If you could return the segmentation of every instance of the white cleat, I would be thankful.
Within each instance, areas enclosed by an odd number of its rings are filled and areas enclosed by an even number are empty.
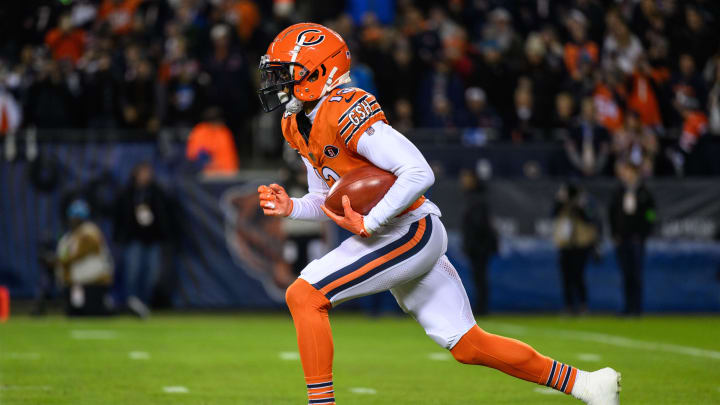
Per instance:
[[[621,388],[620,384],[621,380],[621,374],[611,368],[607,367],[602,369],[592,372],[587,375],[587,383],[585,387],[585,392],[583,398],[588,405],[619,405],[619,395]]]

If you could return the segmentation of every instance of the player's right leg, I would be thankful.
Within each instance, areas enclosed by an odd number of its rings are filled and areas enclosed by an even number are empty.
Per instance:
[[[308,404],[335,404],[332,376],[333,344],[328,314],[329,308],[346,300],[387,290],[392,287],[415,279],[426,273],[445,249],[445,236],[438,219],[430,215],[410,224],[393,226],[370,238],[350,237],[338,247],[323,257],[310,263],[286,292],[286,300],[296,328],[299,351],[308,390]]]
[[[528,345],[517,340],[485,332],[475,323],[467,296],[461,281],[452,265],[446,257],[442,256],[430,271],[417,279],[396,287],[391,290],[403,309],[414,317],[423,327],[428,335],[440,345],[449,350],[456,360],[462,363],[487,366],[521,379],[550,387],[574,396],[590,404],[599,405],[609,405],[618,403],[619,374],[610,368],[590,373],[585,372],[542,355]]]

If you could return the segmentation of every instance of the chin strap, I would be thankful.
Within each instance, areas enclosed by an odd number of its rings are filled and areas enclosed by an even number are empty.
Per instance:
[[[333,81],[334,76],[339,68],[333,67],[329,75],[324,87],[320,97],[322,97],[335,88],[339,86],[351,82],[349,71],[340,76],[337,80]]]
[[[286,111],[287,112],[291,114],[295,114],[301,111],[303,107],[303,102],[295,97],[296,96],[292,96],[289,102],[288,101],[285,107]]]

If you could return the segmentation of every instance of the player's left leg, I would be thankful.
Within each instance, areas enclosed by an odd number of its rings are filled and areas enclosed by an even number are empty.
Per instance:
[[[396,287],[391,290],[401,307],[418,321],[433,340],[450,351],[460,363],[482,365],[497,369],[507,374],[570,394],[589,403],[606,404],[617,403],[618,375],[613,369],[604,369],[594,373],[585,372],[542,355],[528,345],[520,341],[488,333],[484,331],[476,325],[465,290],[455,269],[446,257],[442,256],[429,272],[415,280]]]

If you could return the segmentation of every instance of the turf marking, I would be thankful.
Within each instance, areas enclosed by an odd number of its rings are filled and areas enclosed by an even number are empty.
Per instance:
[[[183,386],[166,386],[162,388],[165,393],[181,394],[185,394],[189,393],[189,389]]]
[[[432,353],[429,353],[427,357],[431,360],[440,361],[447,361],[451,360],[452,356],[448,353],[444,352],[436,352]]]
[[[281,360],[292,361],[299,360],[300,356],[298,352],[290,351],[286,351],[284,352],[280,352],[278,355]]]
[[[52,390],[50,386],[43,385],[35,386],[28,386],[8,385],[0,385],[0,391],[47,391]]]
[[[362,387],[352,387],[354,388],[350,388],[350,391],[355,394],[364,395],[373,395],[377,394],[377,390],[376,390],[372,388]]]
[[[132,351],[128,353],[129,358],[135,360],[147,360],[150,358],[150,354],[148,352],[140,351]]]
[[[577,356],[578,359],[582,361],[593,362],[597,362],[601,361],[601,356],[597,354],[591,353],[579,353]]]
[[[117,338],[117,334],[115,331],[107,330],[71,330],[71,338],[78,340],[109,340]]]
[[[561,392],[552,388],[546,387],[537,387],[533,389],[534,392],[546,395],[557,395],[561,394]]]
[[[19,352],[16,352],[12,353],[8,353],[4,356],[10,359],[29,360],[36,360],[40,358],[40,354],[39,353],[35,353],[29,352],[31,353]]]
[[[573,340],[580,340],[611,345],[628,348],[670,353],[702,358],[707,358],[715,360],[720,360],[720,351],[716,351],[689,346],[633,339],[621,336],[592,332],[577,331],[560,329],[540,328],[531,328],[519,327],[535,333],[555,338],[565,338]],[[486,323],[496,329],[502,330],[513,335],[513,330],[517,330],[518,325],[510,324],[491,322]]]

